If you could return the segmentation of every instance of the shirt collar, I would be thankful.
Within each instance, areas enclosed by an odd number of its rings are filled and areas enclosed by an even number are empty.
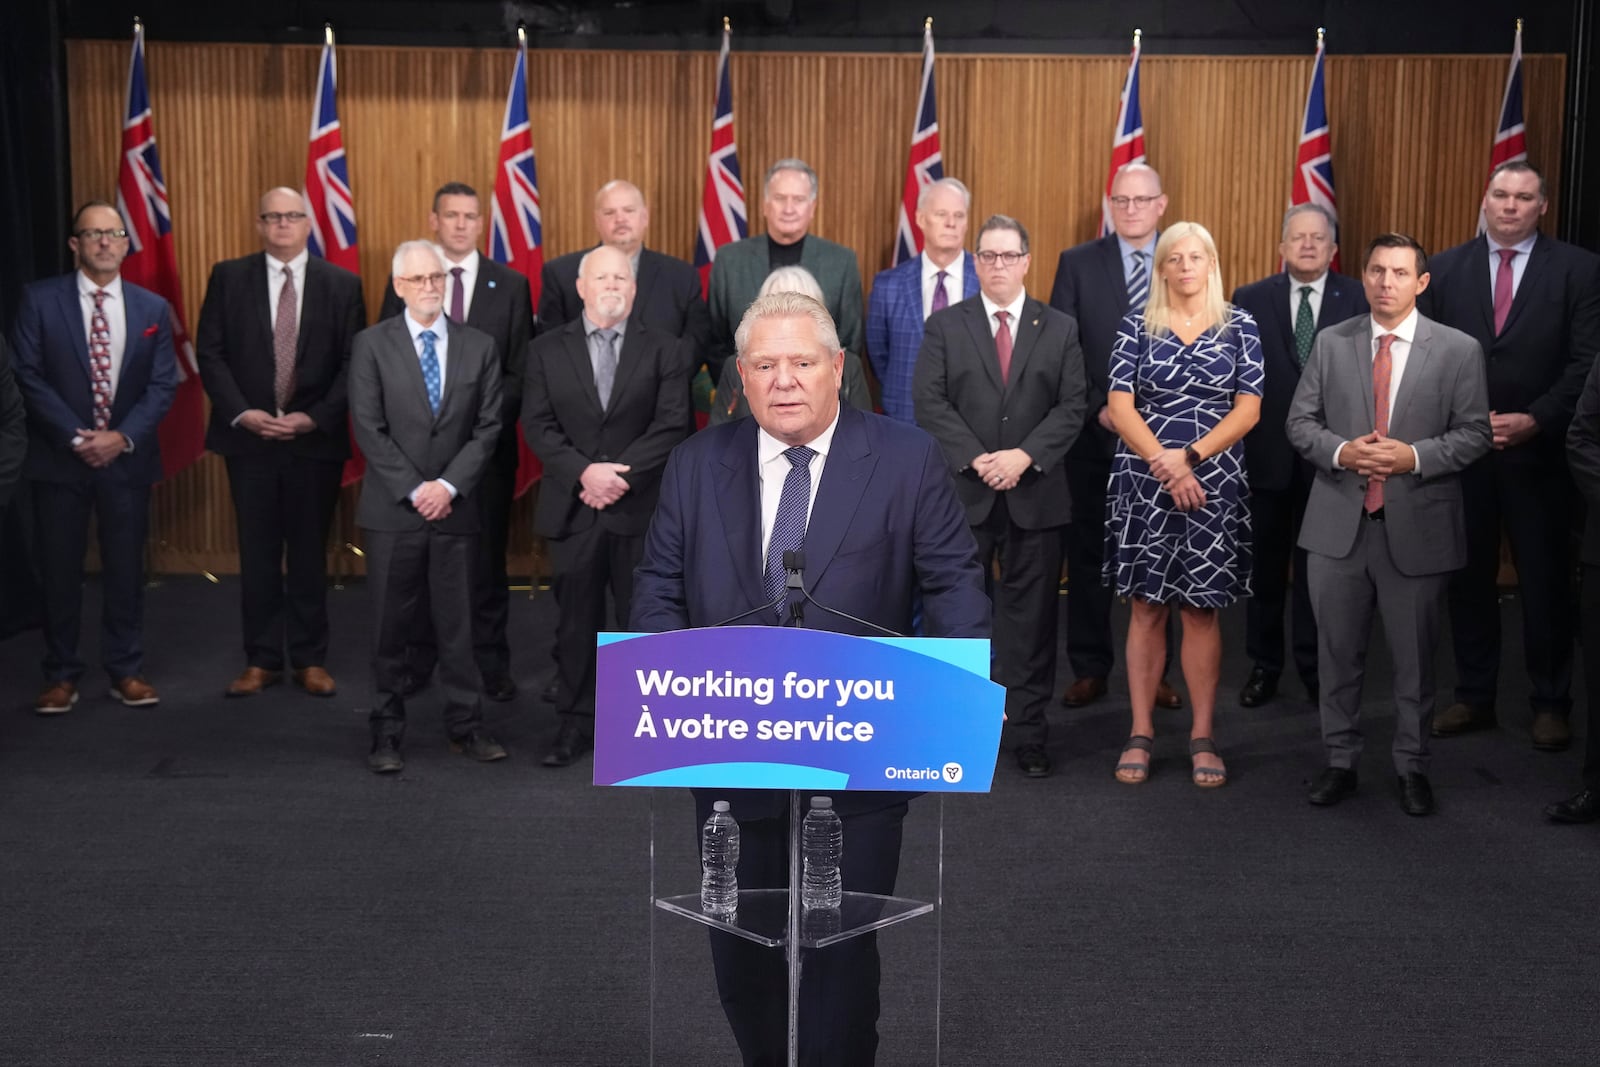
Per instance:
[[[1490,238],[1486,239],[1492,256],[1502,249],[1511,249],[1525,255],[1531,254],[1538,237],[1537,230],[1523,241],[1511,246],[1502,245]]]
[[[269,273],[276,271],[280,272],[284,267],[288,267],[295,276],[303,274],[309,259],[309,249],[303,249],[298,254],[286,262],[273,257],[270,253],[263,252]]]
[[[437,246],[440,258],[444,265],[444,270],[448,277],[452,268],[461,267],[465,275],[475,276],[479,268],[480,254],[476,248],[471,249],[459,262],[452,262],[446,255],[442,246]]]
[[[1010,313],[1010,325],[1014,335],[1020,322],[1022,308],[1028,296],[1025,287],[1011,304],[1003,307],[995,303],[985,294],[980,291],[982,302],[987,318],[992,319],[998,311],[1004,310]]]
[[[758,462],[762,466],[779,457],[792,446],[775,438],[758,425]],[[831,443],[838,424],[839,413],[837,409],[834,419],[825,430],[814,439],[804,444],[826,459],[831,447]]]
[[[420,335],[425,330],[431,330],[439,341],[443,341],[447,336],[449,319],[442,311],[431,326],[424,327],[413,318],[408,308],[402,316],[414,344],[420,344]]]
[[[586,340],[601,329],[589,320],[586,311],[581,314]],[[616,333],[618,341],[622,339],[626,331],[627,319],[625,318],[609,328]]]
[[[1147,267],[1152,258],[1158,234],[1152,234],[1149,242],[1142,248],[1136,248],[1126,241],[1121,235],[1117,233],[1116,237],[1120,252],[1121,260],[1125,266],[1129,256],[1136,252],[1142,255],[1147,261]]]
[[[934,264],[925,251],[920,256],[922,267],[922,276],[925,281],[931,283],[935,281],[938,273],[942,270],[946,273],[947,279],[954,277],[962,271],[964,264],[964,253],[959,255],[945,268]]]
[[[80,270],[77,272],[78,288],[81,295],[92,297],[97,290],[104,290],[111,299],[119,301],[122,299],[122,285],[120,274],[114,277],[110,282],[103,286],[98,286]]]
[[[1300,290],[1307,285],[1312,289],[1314,294],[1320,296],[1324,293],[1329,275],[1329,271],[1325,271],[1317,279],[1304,283],[1285,270],[1285,275],[1289,283],[1291,293],[1298,297]]]
[[[1374,345],[1383,334],[1393,334],[1397,340],[1402,341],[1409,345],[1413,340],[1418,323],[1419,315],[1417,308],[1413,307],[1409,314],[1392,330],[1383,328],[1375,319],[1369,319],[1372,338]]]

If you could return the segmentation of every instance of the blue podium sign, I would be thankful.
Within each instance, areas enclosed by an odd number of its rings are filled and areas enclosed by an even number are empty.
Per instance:
[[[987,792],[990,788],[1003,718],[1005,689],[989,681],[989,641],[980,639],[892,638],[859,637],[818,630],[756,626],[694,629],[655,634],[607,633],[598,637],[594,777],[595,785],[760,788],[813,791],[894,790],[925,792]]]

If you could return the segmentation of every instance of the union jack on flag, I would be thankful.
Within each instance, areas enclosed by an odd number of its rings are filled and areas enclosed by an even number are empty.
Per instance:
[[[1320,28],[1310,84],[1301,127],[1291,191],[1291,206],[1308,203],[1316,204],[1326,209],[1336,221],[1338,217],[1331,154],[1331,134],[1327,116],[1324,74],[1325,46],[1323,33]],[[1332,270],[1339,271],[1339,260],[1336,252],[1331,265]]]
[[[1497,129],[1491,151],[1489,173],[1504,162],[1527,159],[1527,151],[1523,104],[1523,88],[1521,67],[1522,55],[1522,20],[1517,19],[1514,47],[1500,111]],[[1478,233],[1486,232],[1486,222],[1480,205]]]
[[[332,27],[328,25],[321,60],[310,131],[304,193],[311,226],[309,248],[311,253],[354,273],[360,273],[355,212],[336,101],[336,68]]]
[[[1109,199],[1116,174],[1122,167],[1134,163],[1144,163],[1146,158],[1139,88],[1139,67],[1142,31],[1135,29],[1130,64],[1120,99],[1119,112],[1113,139],[1110,165],[1105,189],[1100,236],[1107,236],[1114,231]]]
[[[717,248],[748,236],[746,208],[735,139],[729,58],[731,30],[728,20],[724,18],[724,32],[717,68],[717,90],[707,168],[698,220],[694,261],[701,279],[703,296],[708,288],[710,272]]]
[[[924,247],[924,237],[916,222],[917,202],[922,186],[944,177],[937,115],[934,70],[935,54],[930,17],[925,24],[919,100],[912,133],[909,157],[898,215],[897,234],[893,263],[897,265],[918,255]]]
[[[122,277],[167,299],[172,311],[172,328],[179,383],[173,403],[160,424],[159,437],[165,478],[170,478],[199,458],[204,449],[204,393],[198,373],[193,345],[187,330],[177,267],[169,201],[159,159],[145,75],[143,24],[135,20],[118,178],[117,207],[129,230],[130,251],[121,268]]]

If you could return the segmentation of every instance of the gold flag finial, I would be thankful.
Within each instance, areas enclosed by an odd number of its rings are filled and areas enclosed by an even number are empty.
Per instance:
[[[142,20],[139,16],[135,15],[133,20],[134,26],[134,33],[136,37],[142,34],[143,28]]]
[[[325,44],[331,47],[334,43],[334,32],[331,22],[327,22],[324,27],[325,31]]]
[[[1324,45],[1325,33],[1325,29],[1322,27],[1318,27],[1317,32],[1317,41],[1319,46]]]
[[[517,35],[519,46],[525,46],[527,37],[525,25],[523,22],[519,21],[517,25]]]
[[[731,22],[728,16],[723,16],[723,28],[725,33],[731,33]]]
[[[1523,25],[1523,19],[1519,17],[1516,21],[1516,31],[1519,35],[1522,31]]]
[[[925,32],[931,32],[931,28],[933,23],[933,18],[930,16],[925,19]]]
[[[1134,31],[1134,42],[1135,46],[1139,45],[1142,35],[1142,30],[1137,27]]]

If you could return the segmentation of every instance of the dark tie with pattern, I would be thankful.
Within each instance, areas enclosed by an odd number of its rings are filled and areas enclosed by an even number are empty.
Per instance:
[[[1394,334],[1385,334],[1379,337],[1379,346],[1372,365],[1375,415],[1375,428],[1380,436],[1387,436],[1389,428],[1389,398],[1392,373],[1392,357],[1391,350]],[[1369,478],[1365,489],[1364,506],[1368,513],[1376,512],[1384,506],[1383,483],[1377,479]]]
[[[608,409],[614,383],[618,359],[616,344],[617,331],[609,329],[595,331],[597,350],[595,373],[596,386],[602,410]]]
[[[1149,295],[1149,277],[1143,254],[1135,251],[1132,255],[1132,262],[1128,280],[1129,309],[1142,312]]]
[[[465,320],[465,310],[464,287],[462,279],[463,267],[457,266],[450,268],[452,278],[449,317],[459,324],[463,324]]]
[[[1500,261],[1496,276],[1493,297],[1493,305],[1495,332],[1497,336],[1503,331],[1514,297],[1514,276],[1512,263],[1518,252],[1514,249],[1497,249]]]
[[[784,591],[787,577],[783,558],[785,551],[800,551],[803,547],[810,504],[811,476],[809,464],[816,451],[804,445],[786,449],[782,456],[791,463],[791,469],[786,476],[781,490],[777,512],[768,545],[765,579],[765,592],[769,603],[777,602]],[[783,616],[783,605],[779,604],[777,614],[780,621]]]
[[[1008,325],[1009,312],[1002,310],[995,313],[999,324],[995,336],[997,355],[1002,385],[1008,384],[1013,348],[1013,337]]]
[[[1310,301],[1313,288],[1307,284],[1299,287],[1300,299],[1294,325],[1294,334],[1298,363],[1303,369],[1310,354],[1315,333],[1315,323]]]
[[[110,331],[103,305],[109,294],[103,289],[96,289],[93,295],[94,307],[91,317],[90,330],[91,381],[93,394],[93,409],[94,429],[98,431],[108,430],[112,397]]]
[[[947,289],[945,284],[948,272],[944,270],[939,270],[936,276],[936,282],[931,303],[931,311],[938,311],[947,307],[949,302]]]
[[[285,266],[274,328],[274,353],[275,357],[274,380],[275,403],[279,413],[283,413],[293,394],[297,343],[297,298],[292,270]]]
[[[437,415],[441,404],[442,394],[442,375],[435,345],[437,335],[431,330],[424,330],[419,335],[423,343],[423,349],[420,361],[429,403],[433,414]]]

